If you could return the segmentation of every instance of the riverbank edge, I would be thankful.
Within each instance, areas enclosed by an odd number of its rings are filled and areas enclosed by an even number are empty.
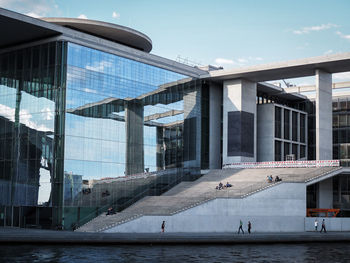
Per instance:
[[[250,234],[224,233],[85,233],[79,232],[26,229],[0,228],[0,244],[51,244],[102,245],[112,245],[116,244],[121,245],[171,245],[184,244],[188,245],[205,244],[260,244],[293,243],[342,242],[350,242],[350,232],[329,232],[325,233],[313,232],[287,233],[282,232],[274,233],[254,233]]]

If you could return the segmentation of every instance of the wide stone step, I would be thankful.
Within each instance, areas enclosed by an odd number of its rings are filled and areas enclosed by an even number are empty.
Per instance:
[[[109,216],[101,215],[83,226],[76,231],[93,232],[98,232],[134,219],[143,215],[171,215],[199,205],[210,200],[217,198],[244,198],[250,195],[284,182],[304,182],[322,176],[338,169],[338,167],[323,167],[319,168],[282,168],[260,169],[234,169],[214,170],[205,175],[193,182],[183,182],[178,185],[161,196],[148,196],[139,201],[118,214]],[[278,175],[284,181],[277,183],[268,183],[265,178],[270,175],[274,176]],[[227,181],[234,186],[217,191],[215,188],[221,182],[225,185]]]

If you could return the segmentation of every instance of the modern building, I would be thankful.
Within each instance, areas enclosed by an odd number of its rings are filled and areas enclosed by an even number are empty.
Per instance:
[[[66,229],[73,229],[87,222],[113,206],[116,210],[121,211],[146,196],[158,196],[184,181],[194,181],[207,171],[244,163],[281,162],[289,158],[297,160],[325,160],[340,159],[343,166],[349,165],[350,123],[348,102],[350,83],[332,84],[332,73],[350,71],[350,53],[230,70],[212,67],[202,68],[186,65],[151,54],[152,42],[147,36],[135,30],[117,25],[93,20],[58,18],[37,19],[0,8],[0,136],[0,225],[26,227],[56,228],[62,226]],[[350,186],[343,187],[347,177],[331,173],[337,178],[326,185],[332,188],[333,200],[341,204],[344,211],[350,204],[345,197]],[[265,81],[308,76],[316,76],[316,87],[293,87],[285,89]],[[307,186],[310,206],[316,206],[313,197],[322,193],[318,188]],[[344,93],[331,92],[343,88]],[[332,99],[333,103],[333,129],[332,124]]]

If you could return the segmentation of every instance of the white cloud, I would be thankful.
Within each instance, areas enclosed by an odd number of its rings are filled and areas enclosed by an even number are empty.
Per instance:
[[[86,88],[83,89],[84,92],[97,94],[97,91],[92,89]]]
[[[42,118],[45,120],[53,120],[54,115],[52,111],[49,107],[47,107],[41,110]]]
[[[35,18],[39,18],[42,17],[38,14],[31,12],[27,13],[24,15],[30,16]]]
[[[254,57],[250,56],[246,58],[243,57],[239,58],[238,58],[235,60],[232,59],[218,58],[215,59],[215,65],[219,66],[228,65],[228,66],[232,65],[240,66],[244,66],[248,64],[255,63],[258,61],[262,61],[264,59],[260,57]]]
[[[236,63],[234,61],[230,59],[220,58],[216,58],[215,61],[215,63],[221,65],[223,64],[227,64],[231,65]]]
[[[113,63],[108,61],[99,61],[101,62],[96,62],[92,64],[94,65],[87,65],[85,68],[89,70],[102,72],[106,69],[104,68],[108,68],[112,67]]]
[[[346,35],[339,31],[337,31],[336,34],[340,36],[340,37],[345,39],[350,40],[350,35]]]
[[[302,29],[296,30],[293,31],[294,34],[299,34],[297,35],[303,34],[307,34],[313,31],[321,31],[336,27],[338,27],[338,25],[333,24],[329,23],[328,24],[324,24],[316,26],[304,27]]]
[[[336,73],[332,75],[333,79],[341,81],[346,81],[350,80],[350,72],[345,72],[341,73]]]
[[[112,16],[112,17],[116,19],[120,18],[120,14],[115,11],[113,11]]]
[[[33,115],[28,112],[28,110],[22,109],[19,114],[20,116],[20,123],[28,127],[39,131],[46,132],[50,131],[53,132],[53,127],[48,127],[43,124],[39,124],[39,120],[34,118]],[[8,119],[13,122],[15,122],[15,109],[2,104],[0,104],[0,116],[4,116],[3,117]],[[47,112],[43,112],[41,113],[43,114],[38,117],[44,117],[44,120],[48,116]],[[53,117],[53,113],[49,113],[51,114],[49,115]]]
[[[80,14],[77,18],[83,19],[87,19],[87,16],[84,14]]]
[[[59,8],[57,4],[56,5],[55,0],[0,0],[0,7],[8,9],[31,16],[36,18],[48,16],[50,14],[54,14],[59,13]]]
[[[329,51],[328,49],[325,53],[324,51],[324,55],[326,55],[334,53],[334,52],[331,48]]]
[[[243,64],[247,62],[247,59],[242,58],[238,58],[237,61],[242,64]]]

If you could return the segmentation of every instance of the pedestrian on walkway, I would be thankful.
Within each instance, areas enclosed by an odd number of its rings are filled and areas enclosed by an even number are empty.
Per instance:
[[[251,231],[251,223],[252,222],[248,221],[248,232],[250,235]]]
[[[316,232],[318,229],[318,222],[316,218],[314,223],[315,229]]]
[[[241,219],[240,221],[240,225],[238,231],[238,235],[240,232],[241,230],[244,235],[243,227],[243,223]]]
[[[323,219],[320,233],[322,232],[323,229],[325,233],[327,233],[325,225],[325,219]]]
[[[163,221],[161,227],[162,233],[164,233],[165,229],[165,221]]]

